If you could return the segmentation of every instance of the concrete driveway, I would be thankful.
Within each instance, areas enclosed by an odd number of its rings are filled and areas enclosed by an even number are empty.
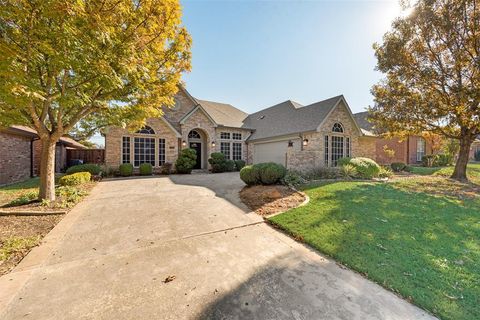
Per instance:
[[[311,250],[264,224],[260,218],[246,209],[238,200],[238,191],[243,187],[237,173],[122,179],[101,182],[87,199],[70,212],[46,238],[42,245],[34,250],[12,273],[0,278],[0,306],[4,306],[0,319],[350,319],[433,319],[428,314],[351,271],[343,269]],[[175,277],[171,282],[163,282],[169,276]]]

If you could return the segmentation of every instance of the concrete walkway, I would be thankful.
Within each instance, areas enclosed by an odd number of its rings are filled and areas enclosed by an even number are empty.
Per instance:
[[[35,248],[14,271],[0,279],[0,319],[354,319],[434,319],[426,313],[355,273],[341,268],[329,260],[264,224],[260,218],[246,209],[239,201],[238,192],[242,186],[237,173],[122,179],[101,182],[89,197],[68,214],[46,238],[41,247]],[[175,277],[171,282],[163,282],[169,276]]]

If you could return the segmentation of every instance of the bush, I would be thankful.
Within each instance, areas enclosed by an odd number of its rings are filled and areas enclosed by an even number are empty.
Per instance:
[[[448,166],[453,164],[453,156],[449,154],[438,154],[436,160],[436,161],[434,164],[434,166]]]
[[[260,182],[259,171],[256,169],[259,167],[255,167],[252,165],[247,165],[240,170],[240,177],[242,181],[248,185],[254,185],[259,183]]]
[[[421,162],[422,162],[422,166],[427,167],[433,167],[436,161],[436,159],[437,155],[425,155],[424,157],[423,155]]]
[[[132,175],[133,173],[133,165],[129,163],[124,163],[119,166],[119,170],[120,176],[127,177]]]
[[[407,165],[404,170],[406,172],[411,172],[409,173],[413,172],[414,168],[411,166]]]
[[[390,165],[391,169],[395,172],[399,172],[404,171],[407,165],[405,163],[399,162],[395,162]]]
[[[167,175],[169,175],[171,173],[173,164],[168,162],[165,162],[162,166],[161,164],[160,173],[160,174]]]
[[[477,150],[474,155],[475,162],[476,161],[480,161],[480,150]]]
[[[60,178],[59,183],[62,186],[73,186],[82,184],[90,181],[92,175],[88,172],[78,172],[72,174],[66,175]]]
[[[293,170],[288,170],[281,182],[285,185],[290,186],[297,186],[299,185],[304,184],[308,181],[305,179],[304,179],[301,173],[297,171]]]
[[[208,160],[209,164],[210,164],[212,169],[211,171],[214,173],[219,173],[224,172],[228,170],[228,166],[227,161],[225,158],[224,154],[219,152],[215,152],[210,155],[211,156]]]
[[[175,165],[177,173],[186,174],[190,174],[192,170],[196,163],[197,156],[195,150],[190,148],[186,148],[186,149],[181,150],[181,152],[175,163]]]
[[[226,171],[230,172],[235,171],[236,167],[235,161],[231,160],[226,160],[225,166],[226,170]]]
[[[380,167],[374,160],[367,158],[360,157],[356,158],[352,158],[350,162],[350,164],[354,166],[358,174],[358,177],[361,178],[366,179],[370,179],[374,177],[377,177],[380,172]]]
[[[350,157],[343,157],[337,160],[337,166],[340,167],[341,167],[350,163],[351,159]]]
[[[93,164],[80,164],[82,165],[77,165],[70,167],[66,170],[66,174],[68,175],[79,172],[88,172],[92,175],[99,175],[102,171],[101,167],[99,165]]]
[[[378,176],[381,178],[389,178],[393,176],[393,174],[392,170],[388,167],[380,167],[380,170]]]
[[[276,163],[271,162],[269,163],[262,163],[257,165],[258,167],[260,180],[262,184],[268,185],[277,183],[281,181],[284,177],[286,175],[286,171],[285,167],[281,165]]]
[[[304,173],[304,177],[309,180],[330,179],[335,179],[343,177],[340,171],[340,168],[336,167],[325,167],[321,166],[323,167],[316,167],[309,170]]]
[[[56,195],[61,202],[55,206],[58,206],[64,208],[70,208],[72,207],[82,199],[82,197],[86,196],[87,192],[83,190],[70,186],[61,186],[55,189],[55,191]],[[48,201],[47,203],[43,203],[43,205],[49,205]]]
[[[244,167],[246,163],[244,162],[246,161],[240,160],[236,160],[235,163],[236,170],[239,171]]]
[[[151,164],[149,163],[142,163],[141,165],[140,163],[139,169],[140,175],[152,175],[153,171],[153,168]]]
[[[355,167],[351,164],[347,163],[347,164],[341,166],[340,171],[341,176],[346,179],[351,179],[356,177],[358,174],[358,173]]]

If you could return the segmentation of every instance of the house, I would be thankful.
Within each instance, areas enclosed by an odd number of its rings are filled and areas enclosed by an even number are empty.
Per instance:
[[[208,157],[213,152],[223,152],[228,159],[237,160],[242,159],[249,163],[255,163],[271,161],[283,164],[290,168],[302,169],[314,166],[335,166],[338,159],[347,156],[371,156],[375,149],[367,150],[362,145],[370,143],[370,138],[366,136],[356,122],[344,96],[339,96],[305,106],[292,101],[287,101],[249,115],[229,104],[202,100],[192,97],[184,87],[180,86],[175,99],[175,105],[172,109],[164,108],[164,117],[147,119],[145,127],[135,133],[120,127],[109,127],[104,131],[105,139],[105,162],[108,167],[117,167],[122,163],[132,163],[136,169],[143,162],[151,163],[157,171],[165,162],[174,163],[181,149],[192,148],[197,151],[196,169],[208,169]]]
[[[40,168],[41,143],[35,130],[24,126],[12,126],[0,130],[0,185],[21,181],[39,174]],[[85,146],[68,137],[62,137],[56,146],[55,171],[60,172],[67,166],[66,159],[67,149],[84,149]]]
[[[477,137],[477,138],[472,144],[470,152],[470,160],[475,161],[475,155],[478,153],[480,153],[480,137]]]

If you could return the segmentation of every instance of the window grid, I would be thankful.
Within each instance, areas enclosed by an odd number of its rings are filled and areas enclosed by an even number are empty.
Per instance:
[[[159,166],[163,165],[165,162],[165,139],[159,139],[159,149],[158,147],[159,153]]]
[[[232,133],[232,139],[235,140],[242,140],[242,134],[240,133]]]
[[[130,137],[122,137],[122,163],[130,163]]]
[[[351,157],[351,149],[350,138],[348,137],[346,137],[346,142],[345,146],[346,150],[345,155],[346,153],[346,157]]]
[[[188,135],[188,138],[191,139],[201,139],[201,137],[199,133],[195,130],[191,130]]]
[[[232,149],[233,153],[232,154],[233,158],[231,159],[236,160],[241,160],[242,158],[242,144],[240,143],[233,143],[232,146],[233,147]]]
[[[143,163],[149,163],[153,166],[155,166],[155,138],[144,138],[134,137],[134,166],[139,167]]]
[[[221,132],[220,135],[220,139],[230,139],[230,133],[228,132]]]
[[[147,126],[144,127],[136,132],[136,133],[143,134],[155,134],[155,132],[151,127]]]
[[[333,136],[331,137],[332,147],[332,165],[336,167],[338,159],[344,157],[344,137],[337,136]]]
[[[417,140],[417,159],[415,159],[419,162],[422,161],[423,156],[425,156],[425,140],[421,138]]]
[[[329,146],[328,145],[328,136],[325,136],[325,149],[324,147],[325,153],[325,166],[328,166],[329,160],[330,154],[329,156],[328,150]]]
[[[231,159],[230,152],[230,143],[228,142],[221,142],[220,149],[221,153],[223,153],[224,154],[226,159]]]

